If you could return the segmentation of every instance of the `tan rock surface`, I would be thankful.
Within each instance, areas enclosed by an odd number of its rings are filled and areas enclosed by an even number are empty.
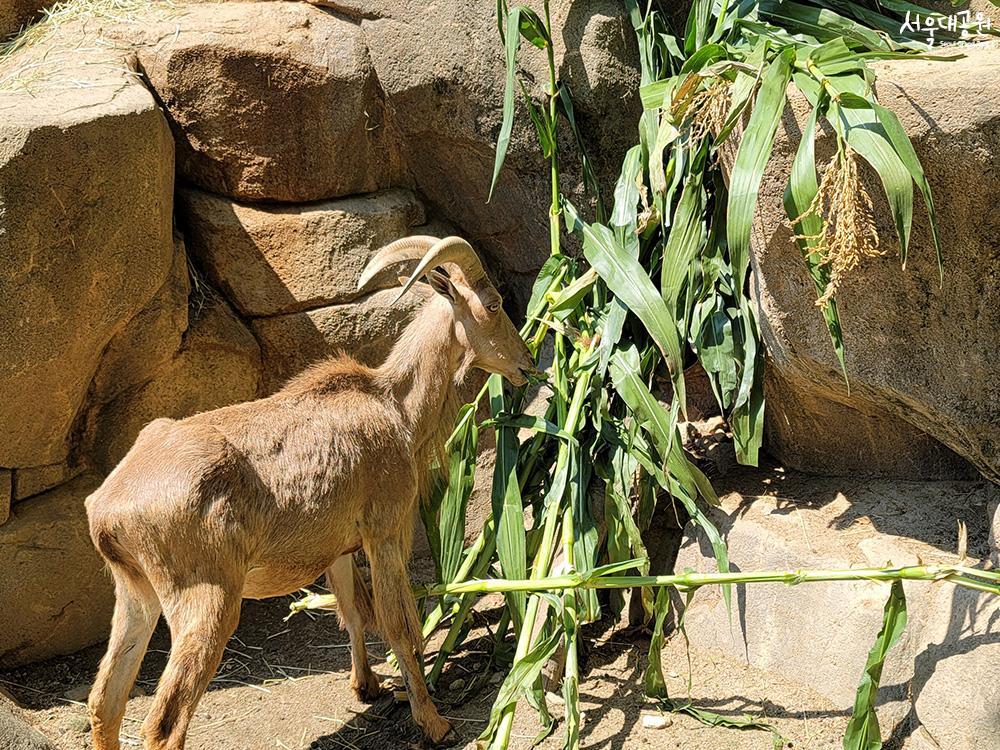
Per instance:
[[[288,379],[315,361],[343,350],[371,367],[380,364],[422,301],[417,292],[410,292],[393,305],[398,289],[387,289],[365,296],[356,302],[315,309],[304,312],[257,319],[251,323],[254,334],[260,343],[265,373],[263,388],[266,393],[273,393]]]
[[[59,58],[60,52],[52,52],[46,77],[21,91],[0,90],[0,207],[4,230],[0,235],[0,326],[5,338],[0,376],[0,467],[35,466],[62,461],[70,447],[67,439],[83,403],[105,346],[139,310],[146,306],[167,278],[172,263],[171,214],[173,179],[173,143],[166,123],[149,92],[129,75],[121,60],[102,55]],[[72,85],[66,79],[76,75],[88,85]],[[4,63],[9,66],[25,64],[21,57]]]
[[[260,201],[310,201],[372,191],[398,182],[401,171],[363,35],[358,25],[300,2],[178,4],[177,12],[162,23],[130,24],[111,32],[138,46],[138,60],[166,109],[178,144],[178,172],[197,186],[233,198]]]
[[[179,214],[183,218],[190,254],[213,282],[245,317],[271,316],[353,301],[359,297],[357,282],[370,257],[384,245],[409,233],[412,227],[425,221],[422,205],[410,191],[391,190],[350,198],[300,205],[257,205],[238,203],[200,191],[182,190],[179,195]]]
[[[255,398],[260,386],[260,350],[253,336],[223,301],[215,301],[205,307],[186,333],[180,351],[149,383],[122,394],[115,400],[91,414],[90,453],[94,464],[109,472],[130,448],[140,430],[149,422],[160,417],[182,418],[192,414]]]
[[[88,473],[45,494],[15,506],[12,518],[0,528],[0,600],[0,669],[73,652],[107,636],[113,602],[113,585],[91,541],[83,505],[87,495],[100,485],[100,477]]]

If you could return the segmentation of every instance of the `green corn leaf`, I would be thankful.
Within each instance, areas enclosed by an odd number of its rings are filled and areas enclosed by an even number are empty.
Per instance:
[[[552,296],[549,308],[552,313],[563,319],[570,313],[574,312],[583,298],[590,293],[599,277],[594,270],[590,270],[561,289],[556,294]]]
[[[616,390],[642,425],[648,430],[658,451],[665,457],[668,474],[664,474],[660,467],[651,461],[644,466],[667,491],[684,505],[693,522],[703,529],[712,546],[718,568],[722,572],[729,572],[728,548],[712,521],[702,512],[695,499],[701,490],[706,492],[705,500],[716,506],[719,501],[707,479],[687,458],[681,446],[676,423],[651,393],[638,376],[637,354],[632,350],[618,352],[612,357],[611,366],[612,379]],[[634,441],[631,447],[639,461],[643,459],[641,442]],[[728,608],[730,601],[730,586],[724,586],[723,589]]]
[[[844,750],[882,750],[882,741],[879,724],[875,708],[877,695],[885,660],[890,649],[897,643],[905,629],[907,621],[906,601],[901,581],[897,580],[892,582],[890,594],[885,606],[882,627],[869,654],[862,679],[857,691],[853,712],[846,731],[843,744]]]
[[[650,698],[664,700],[668,698],[668,693],[662,669],[661,656],[664,639],[664,623],[670,607],[670,590],[666,587],[662,587],[657,592],[654,608],[655,615],[654,626],[649,647],[647,665],[644,675],[644,694]]]
[[[683,360],[680,337],[669,310],[644,269],[637,259],[628,254],[617,240],[613,231],[606,226],[581,222],[572,205],[566,203],[567,223],[577,231],[582,231],[585,256],[610,289],[642,322],[665,358],[674,388],[680,403],[684,405]]]
[[[763,440],[763,422],[765,403],[763,384],[764,367],[762,346],[756,320],[747,298],[741,295],[738,301],[739,305],[738,328],[740,342],[744,351],[742,363],[740,384],[730,420],[733,432],[737,459],[741,464],[756,466]]]
[[[837,37],[813,49],[808,56],[809,61],[822,73],[827,76],[831,76],[849,72],[862,71],[866,68],[864,61],[857,54],[850,50],[842,37]]]
[[[563,621],[563,640],[566,653],[566,660],[562,688],[564,703],[564,750],[579,750],[580,744],[579,668],[578,657],[578,632],[579,618],[577,610],[578,592],[568,591],[564,594]]]
[[[706,238],[705,234],[704,213],[706,197],[702,185],[701,172],[695,171],[687,178],[672,221],[672,227],[665,244],[661,272],[661,294],[669,309],[677,310],[681,289],[692,263],[699,252]],[[681,336],[686,339],[687,331],[680,331]]]
[[[549,120],[548,111],[537,107],[531,98],[523,82],[518,80],[518,85],[537,136],[544,158],[549,158],[553,152],[555,145],[554,129]]]
[[[501,129],[497,141],[494,168],[487,202],[491,199],[504,161],[512,133],[515,97],[514,86],[516,78],[516,63],[520,40],[521,6],[515,6],[508,11],[507,18],[505,39],[506,65],[506,80]]]
[[[785,0],[762,0],[759,4],[760,12],[771,21],[784,28],[813,36],[822,42],[841,37],[850,44],[870,50],[888,50],[893,49],[882,35],[828,9],[805,5]]]
[[[716,294],[698,304],[697,313],[701,322],[695,332],[694,346],[701,364],[710,377],[717,401],[724,412],[730,408],[739,384],[732,320],[725,308],[725,301],[721,295]]]
[[[690,55],[703,46],[708,38],[713,5],[713,0],[694,0],[691,5],[685,36],[685,43],[684,52]]]
[[[442,580],[453,580],[458,570],[463,551],[465,532],[465,518],[467,502],[473,488],[478,437],[478,431],[474,417],[475,408],[468,403],[459,411],[458,428],[453,436],[448,458],[448,485],[441,504],[439,525],[441,572]]]
[[[637,145],[629,149],[625,156],[620,174],[614,192],[614,205],[610,222],[613,226],[622,227],[635,227],[637,223],[637,206],[640,200],[639,180],[641,179],[641,163],[642,151],[641,146]]]
[[[540,269],[532,287],[532,292],[527,307],[526,317],[535,318],[539,316],[546,303],[546,295],[559,278],[565,273],[566,258],[561,255],[550,255]]]
[[[543,22],[533,10],[526,6],[516,6],[519,11],[519,32],[524,38],[539,49],[545,49],[551,42],[549,35]]]
[[[577,443],[576,438],[552,422],[543,418],[526,414],[513,415],[502,414],[499,416],[485,421],[481,427],[494,426],[510,427],[520,429],[527,429],[533,432],[546,434],[559,437],[572,443]]]
[[[680,71],[681,75],[700,71],[718,61],[726,58],[728,54],[726,46],[719,44],[706,44],[698,49],[694,54],[687,58]]]
[[[814,142],[817,123],[826,108],[825,96],[813,110],[802,133],[802,137],[793,162],[790,178],[784,196],[784,207],[790,220],[795,220],[807,212],[819,190],[816,172]],[[793,227],[798,235],[796,240],[816,289],[818,297],[822,295],[829,282],[829,270],[822,262],[822,257],[813,249],[817,241],[813,239],[821,232],[823,226],[821,218],[811,213]],[[842,330],[836,300],[831,300],[821,311],[846,382],[848,378]]]
[[[791,65],[795,51],[788,49],[783,51],[772,61],[763,75],[762,82],[737,154],[731,176],[728,207],[727,238],[737,289],[743,290],[748,265],[751,228],[764,169],[770,156],[776,131],[785,105],[785,91],[791,76]]]
[[[548,636],[538,641],[535,646],[526,653],[524,657],[515,663],[501,685],[500,689],[492,707],[487,726],[478,739],[478,745],[483,748],[493,736],[502,715],[506,709],[531,690],[545,664],[559,645],[561,631],[554,628]]]
[[[519,444],[515,429],[509,426],[498,426],[496,430],[496,464],[493,477],[492,500],[492,510],[497,529],[496,542],[497,552],[503,574],[509,578],[522,578],[527,576],[524,514],[517,473],[517,463]],[[499,375],[491,375],[488,382],[491,412],[495,420],[506,411],[502,380]],[[507,598],[516,632],[519,632],[525,611],[526,597],[523,592],[512,592]]]

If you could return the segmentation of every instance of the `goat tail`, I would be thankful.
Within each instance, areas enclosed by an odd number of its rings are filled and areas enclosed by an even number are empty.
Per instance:
[[[367,583],[352,557],[352,567],[355,607],[360,615],[366,631],[373,632],[376,628],[376,617],[371,592]]]

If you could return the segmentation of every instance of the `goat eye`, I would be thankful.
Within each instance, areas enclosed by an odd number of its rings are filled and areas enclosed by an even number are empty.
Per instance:
[[[487,307],[487,309],[490,313],[494,313],[499,312],[501,305],[499,301],[490,303]]]

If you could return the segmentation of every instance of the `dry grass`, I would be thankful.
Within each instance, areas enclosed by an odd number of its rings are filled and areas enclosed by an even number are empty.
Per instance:
[[[57,78],[70,87],[82,88],[91,85],[88,80],[82,80],[71,75],[60,75],[69,60],[80,59],[88,53],[99,53],[108,58],[108,64],[127,73],[122,64],[109,53],[117,49],[116,44],[100,36],[101,25],[132,23],[152,12],[162,15],[171,14],[178,7],[170,0],[62,0],[43,12],[39,19],[5,41],[0,42],[0,91],[25,90],[32,94],[31,87],[49,83]],[[72,26],[72,33],[58,34],[58,32]]]
[[[856,152],[845,143],[824,169],[818,191],[807,210],[793,221],[793,226],[812,214],[822,219],[822,228],[816,236],[798,236],[812,243],[813,251],[818,253],[830,273],[829,283],[816,304],[824,309],[833,298],[847,276],[858,267],[864,258],[882,255],[884,251],[879,248],[879,239],[873,216],[873,206],[870,194],[858,175],[858,160]]]

